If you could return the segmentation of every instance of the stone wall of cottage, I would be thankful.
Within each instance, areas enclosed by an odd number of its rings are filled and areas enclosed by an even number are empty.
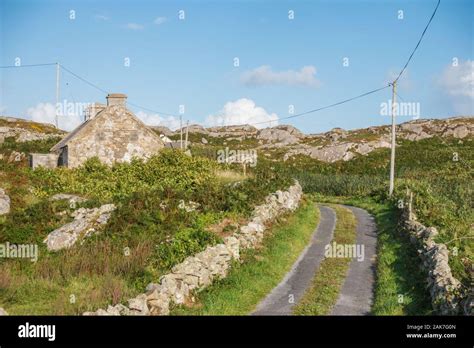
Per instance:
[[[139,121],[123,105],[115,105],[109,107],[103,111],[97,119],[92,120],[91,126],[86,126],[83,131],[79,133],[67,143],[68,154],[67,155],[68,167],[76,167],[82,164],[89,158],[96,156],[104,163],[109,164],[116,162],[128,162],[134,157],[143,158],[147,158],[156,153],[165,146],[161,139]]]
[[[52,169],[57,167],[58,161],[58,155],[54,153],[43,154],[41,153],[30,153],[29,156],[29,164],[30,168],[35,169],[39,167],[49,168]]]

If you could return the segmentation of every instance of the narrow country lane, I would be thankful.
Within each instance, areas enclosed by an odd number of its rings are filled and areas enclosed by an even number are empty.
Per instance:
[[[336,216],[334,210],[328,207],[320,206],[320,221],[312,237],[311,243],[307,246],[293,266],[291,270],[280,283],[257,307],[253,315],[291,315],[293,306],[301,299],[307,289],[310,285],[314,275],[324,257],[324,247],[332,240],[333,232],[336,222]]]
[[[292,315],[293,308],[302,298],[306,291],[311,285],[312,279],[318,271],[321,263],[324,259],[325,246],[332,241],[337,219],[335,211],[329,207],[320,206],[321,218],[312,238],[311,243],[307,246],[286,276],[258,305],[252,315]],[[369,315],[373,300],[373,291],[375,279],[375,264],[377,235],[375,223],[372,216],[362,209],[350,206],[343,206],[353,213],[357,221],[356,234],[356,244],[364,246],[363,260],[355,258],[351,261],[346,277],[342,285],[337,301],[330,314],[335,315]]]
[[[373,217],[364,210],[356,207],[348,206],[344,206],[352,211],[357,220],[357,239],[356,244],[364,246],[364,259],[360,261],[354,258],[351,262],[348,274],[341,289],[338,300],[332,311],[331,315],[369,315],[373,301],[373,291],[375,279],[376,246],[377,242],[377,235],[376,226]]]

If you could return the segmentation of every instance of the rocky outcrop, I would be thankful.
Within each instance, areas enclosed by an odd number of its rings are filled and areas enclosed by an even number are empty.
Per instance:
[[[171,136],[175,133],[167,127],[163,126],[150,126],[150,128],[154,130],[154,131],[160,135],[162,134],[163,135],[167,137]]]
[[[205,134],[205,135],[209,134],[209,131],[201,125],[195,124],[191,124],[193,125],[189,125],[188,130],[189,133],[194,133]],[[183,130],[183,135],[186,131],[186,127],[184,127]],[[179,128],[176,132],[176,133],[180,132]]]
[[[0,215],[4,215],[9,213],[10,211],[10,197],[6,194],[4,189],[0,188]]]
[[[373,150],[381,148],[391,148],[391,143],[382,137],[381,139],[373,141],[357,143],[353,143],[352,147],[356,153],[363,155],[366,155],[373,151]]]
[[[366,155],[378,148],[389,148],[391,147],[390,143],[382,139],[374,141],[357,143],[353,142],[347,142],[322,146],[317,146],[315,147],[304,144],[300,145],[289,150],[284,156],[285,161],[294,156],[299,155],[305,155],[317,160],[325,162],[348,161],[355,157],[356,154]]]
[[[256,136],[258,132],[257,128],[253,126],[249,125],[236,125],[234,126],[225,126],[211,127],[207,129],[209,135],[215,137],[225,137],[229,136],[233,137],[252,136]]]
[[[451,119],[439,120],[435,119],[425,120],[426,119],[410,121],[397,126],[397,132],[400,136],[402,138],[413,141],[416,141],[432,137],[436,135],[442,137],[452,137],[462,139],[474,133],[474,120],[471,118],[449,118]]]
[[[398,132],[402,138],[412,141],[416,141],[431,137],[434,135],[426,133],[422,125],[423,124],[412,122],[408,122],[398,126]]]
[[[370,127],[365,129],[352,131],[347,131],[340,128],[335,128],[330,131],[323,134],[316,134],[308,136],[307,138],[319,142],[330,141],[322,145],[313,146],[296,142],[288,145],[292,145],[284,156],[284,161],[296,155],[305,155],[324,162],[333,162],[341,160],[346,161],[351,160],[357,154],[366,155],[379,148],[390,148],[390,127],[384,126],[378,127]],[[417,141],[435,136],[446,137],[452,137],[462,139],[474,135],[474,120],[467,118],[453,118],[445,120],[416,120],[403,123],[397,126],[397,139],[404,139],[412,141]],[[364,133],[368,134],[372,139],[374,135],[379,137],[375,140],[367,140],[363,139],[356,141],[347,141],[354,135],[359,136]]]
[[[416,217],[411,210],[411,204],[404,207],[402,213],[402,224],[407,232],[409,233],[411,242],[417,246],[419,255],[422,262],[422,267],[427,274],[427,284],[431,297],[433,308],[443,315],[455,315],[457,314],[474,315],[474,301],[473,294],[468,292],[470,290],[464,288],[460,281],[453,276],[449,264],[449,251],[445,244],[435,242],[434,240],[438,233],[437,229],[433,227],[427,227],[417,221]]]
[[[169,273],[161,277],[159,283],[152,283],[147,286],[146,292],[128,300],[128,307],[121,304],[92,312],[87,312],[83,315],[165,315],[169,314],[170,303],[182,304],[192,300],[192,291],[199,291],[210,285],[214,280],[225,277],[231,267],[233,260],[239,260],[241,250],[255,247],[263,240],[266,224],[285,212],[295,210],[298,206],[302,196],[302,189],[298,182],[285,191],[278,191],[266,197],[265,203],[255,208],[252,217],[249,222],[232,235],[224,238],[222,244],[209,246],[203,251],[187,258],[181,263],[174,266]]]
[[[331,141],[332,142],[336,142],[347,137],[348,135],[348,131],[338,127],[334,128],[330,131],[326,133],[325,132],[325,136],[329,138]]]
[[[107,204],[97,208],[93,208],[89,209],[85,208],[80,208],[76,210],[71,214],[74,220],[59,228],[51,232],[44,241],[47,245],[48,251],[57,251],[62,249],[69,248],[74,245],[78,241],[92,234],[97,232],[102,226],[106,224],[112,213],[116,208],[114,204]]]
[[[43,140],[58,137],[65,133],[62,132],[54,133],[49,133],[47,134],[39,130],[35,131],[19,127],[1,126],[0,129],[0,143],[3,143],[5,139],[10,137],[14,138],[16,142],[24,142],[38,140]]]
[[[276,143],[280,146],[283,146],[297,143],[306,136],[294,127],[290,125],[281,125],[275,127],[267,128],[260,130],[257,135],[257,139],[262,140],[266,142],[272,143]]]

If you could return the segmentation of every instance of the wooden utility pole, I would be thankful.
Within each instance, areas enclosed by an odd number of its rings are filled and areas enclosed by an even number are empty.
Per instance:
[[[183,134],[182,119],[182,115],[180,115],[180,148],[182,151],[183,147]]]
[[[392,84],[392,100],[391,115],[392,119],[391,134],[391,148],[390,171],[390,177],[389,196],[392,196],[394,188],[395,155],[396,139],[396,124],[395,120],[396,112],[396,80]]]
[[[60,80],[60,68],[59,63],[56,63],[56,96],[55,115],[55,124],[56,128],[59,128],[59,117],[58,113],[60,93],[60,86],[59,88]]]
[[[185,143],[185,148],[187,151],[188,143],[188,133],[189,123],[189,119],[186,123],[186,128]]]

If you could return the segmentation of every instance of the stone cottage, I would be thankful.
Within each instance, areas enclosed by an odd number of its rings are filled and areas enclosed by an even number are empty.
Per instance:
[[[49,150],[58,156],[58,165],[72,168],[79,166],[91,157],[98,157],[103,163],[110,164],[117,162],[129,162],[133,157],[142,158],[147,158],[156,153],[165,146],[161,138],[126,108],[126,94],[108,94],[107,99],[107,105],[95,103],[87,110],[85,121]]]

